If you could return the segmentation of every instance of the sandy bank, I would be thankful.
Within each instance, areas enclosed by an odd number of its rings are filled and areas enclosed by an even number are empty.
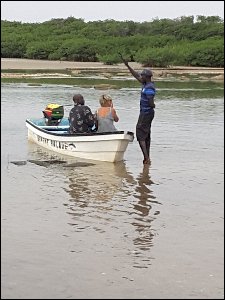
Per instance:
[[[19,73],[12,73],[13,70],[66,70],[70,70],[74,76],[85,71],[96,73],[107,76],[107,73],[119,74],[120,75],[125,75],[130,74],[128,70],[124,64],[108,65],[98,62],[77,62],[59,61],[37,60],[23,59],[19,59],[1,58],[1,70],[3,70],[1,76],[2,78],[11,77],[21,77]],[[210,76],[216,80],[224,80],[224,68],[208,68],[200,67],[202,68],[192,67],[172,67],[170,68],[152,68],[155,78],[167,78],[173,76],[179,75],[184,76],[194,75],[205,76]],[[133,62],[129,64],[136,70],[139,71],[143,69],[143,65]],[[6,73],[8,69],[11,73]],[[24,76],[32,76],[30,75],[23,75]]]
[[[113,65],[115,66],[107,65],[102,64],[104,63],[96,62],[80,62],[58,61],[39,60],[21,59],[14,59],[2,58],[1,61],[1,69],[5,70],[9,69],[10,70],[17,69],[17,70],[21,69],[22,70],[29,69],[38,70],[43,69],[56,70],[77,69],[110,69],[108,70],[118,69],[125,70],[126,68],[123,64]],[[133,66],[137,68],[141,68],[141,65],[133,62]]]

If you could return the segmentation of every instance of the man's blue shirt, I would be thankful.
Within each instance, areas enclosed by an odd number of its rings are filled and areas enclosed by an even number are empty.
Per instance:
[[[141,93],[140,106],[140,112],[146,114],[147,114],[154,108],[150,106],[150,101],[148,101],[152,98],[154,98],[156,92],[154,83],[153,82],[149,82],[145,84],[143,84]]]

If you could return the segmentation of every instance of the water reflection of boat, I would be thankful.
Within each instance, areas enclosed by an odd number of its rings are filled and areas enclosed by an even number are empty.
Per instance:
[[[135,176],[129,170],[126,164],[122,162],[115,164],[104,162],[74,160],[67,160],[62,164],[55,164],[53,168],[48,168],[48,177],[54,176],[57,170],[57,180],[61,182],[62,190],[65,191],[63,203],[65,211],[68,216],[68,223],[73,232],[78,232],[90,236],[98,242],[101,237],[101,251],[107,251],[110,243],[115,252],[115,257],[118,250],[119,255],[123,254],[124,259],[132,260],[133,267],[140,268],[147,268],[151,263],[153,258],[151,253],[151,249],[154,245],[153,241],[157,231],[154,227],[153,222],[159,213],[159,208],[160,202],[158,202],[153,192],[154,183],[151,177],[151,167],[145,165],[140,173]],[[46,161],[49,153],[40,147],[37,153],[37,148],[33,146],[32,151],[30,155],[34,161]],[[53,161],[65,160],[65,156],[58,156],[58,154],[48,158]],[[118,246],[114,248],[115,240]]]
[[[131,173],[129,173],[124,162],[119,162],[114,164],[103,162],[98,162],[86,168],[65,168],[64,173],[67,179],[65,187],[63,188],[67,193],[69,197],[65,202],[66,212],[70,217],[69,223],[76,232],[82,232],[86,230],[93,230],[99,232],[105,232],[107,227],[110,228],[117,225],[116,217],[120,217],[121,213],[125,213],[121,209],[124,205],[124,194],[131,192],[128,185],[132,185],[135,181]]]
[[[121,188],[126,189],[126,195],[132,192],[129,186],[135,183],[135,181],[132,175],[127,169],[126,165],[123,161],[113,164],[106,162],[88,160],[73,158],[55,153],[49,154],[51,153],[42,148],[36,148],[32,142],[29,146],[29,157],[28,161],[41,166],[60,166],[60,171],[61,175],[66,177],[67,184],[64,189],[68,193],[71,210],[74,205],[84,205],[83,201],[87,201],[88,205],[94,201],[95,201],[101,204],[101,201],[112,200],[115,194],[120,194]],[[123,193],[119,197],[123,198]]]
[[[99,162],[89,168],[84,168],[75,173],[72,169],[67,171],[68,181],[68,186],[67,191],[70,196],[69,203],[69,207],[72,211],[77,210],[86,206],[95,206],[96,209],[108,209],[113,206],[113,201],[114,197],[118,197],[118,195],[124,188],[125,184],[130,184],[135,182],[132,175],[127,170],[126,166],[124,162],[118,162],[117,164],[103,163]],[[86,213],[82,209],[82,214]],[[74,206],[77,208],[73,210]]]

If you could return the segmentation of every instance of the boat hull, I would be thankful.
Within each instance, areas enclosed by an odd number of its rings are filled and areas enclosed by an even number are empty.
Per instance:
[[[68,134],[67,132],[68,126],[40,126],[36,125],[29,120],[26,120],[26,125],[28,129],[28,140],[33,142],[49,150],[57,152],[61,154],[84,159],[88,159],[101,161],[114,162],[122,161],[124,158],[124,154],[126,150],[129,143],[132,142],[134,137],[132,132],[125,132],[121,131],[114,133],[105,133],[101,134],[95,133],[80,135]]]

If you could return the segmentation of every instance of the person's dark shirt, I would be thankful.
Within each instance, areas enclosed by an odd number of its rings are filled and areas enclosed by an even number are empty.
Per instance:
[[[94,124],[94,117],[89,107],[85,105],[75,104],[73,108],[71,110],[69,114],[69,125],[70,123],[69,132],[72,133],[86,133],[90,132]]]

